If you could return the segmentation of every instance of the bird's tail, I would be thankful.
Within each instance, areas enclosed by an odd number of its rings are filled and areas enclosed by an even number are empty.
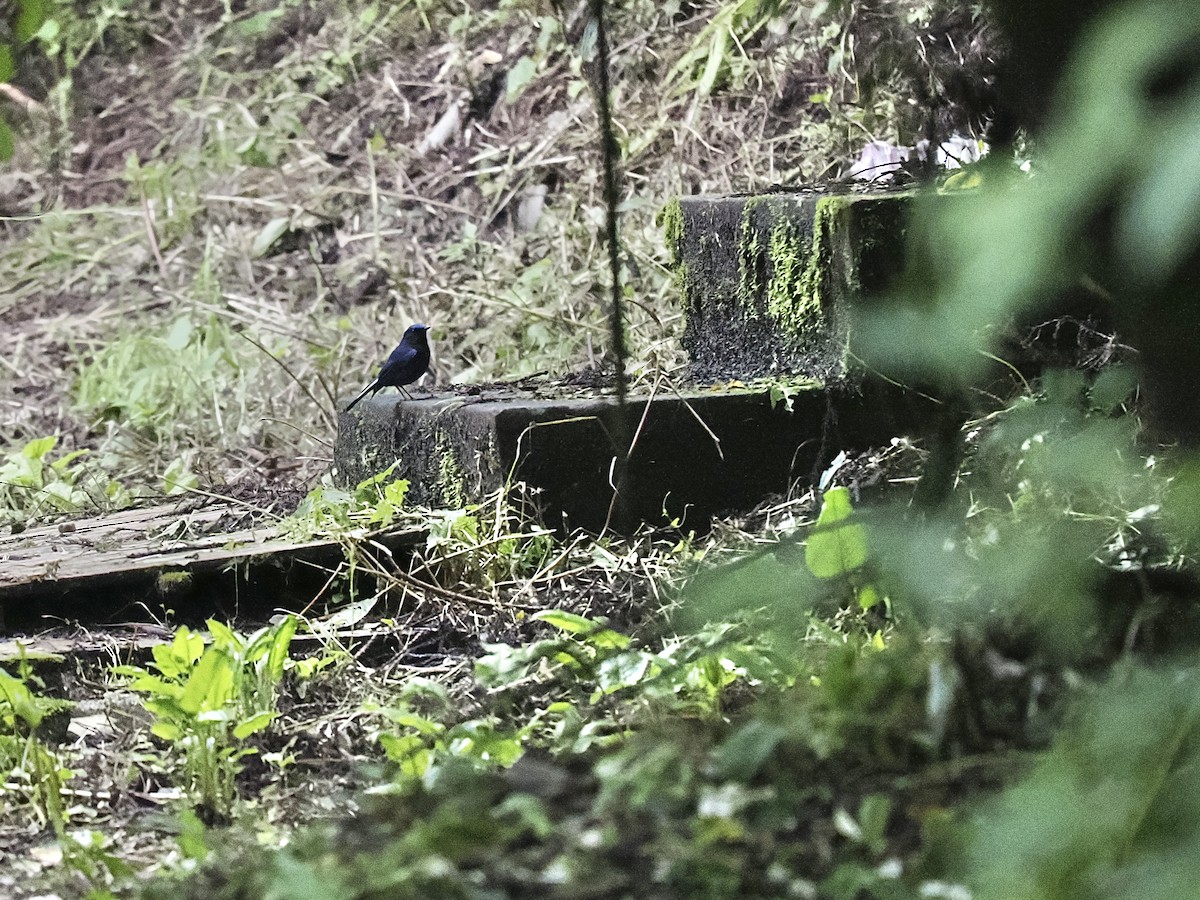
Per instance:
[[[374,389],[376,388],[377,382],[373,381],[360,392],[345,408],[342,412],[347,413]]]

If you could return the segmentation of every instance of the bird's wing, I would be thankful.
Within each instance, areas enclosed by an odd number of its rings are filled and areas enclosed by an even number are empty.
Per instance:
[[[394,350],[381,370],[378,379],[381,385],[394,385],[396,377],[404,373],[408,366],[417,354],[417,349],[402,344]]]

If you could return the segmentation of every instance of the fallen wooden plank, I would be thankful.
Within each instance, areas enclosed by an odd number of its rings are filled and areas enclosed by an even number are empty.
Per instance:
[[[134,510],[127,510],[56,525],[42,526],[0,537],[0,609],[9,620],[30,618],[30,614],[55,615],[54,599],[75,599],[69,611],[75,617],[81,601],[85,608],[97,607],[96,621],[104,621],[105,591],[127,604],[166,573],[204,574],[239,569],[238,585],[251,584],[254,569],[294,562],[310,562],[322,566],[336,565],[342,558],[342,544],[332,539],[296,541],[282,534],[277,521],[256,520],[255,511],[231,501],[209,501],[199,505],[195,500]],[[411,546],[421,539],[422,531],[413,529],[371,536],[391,547]],[[32,601],[42,601],[36,611],[27,605]],[[115,586],[129,590],[109,591]]]

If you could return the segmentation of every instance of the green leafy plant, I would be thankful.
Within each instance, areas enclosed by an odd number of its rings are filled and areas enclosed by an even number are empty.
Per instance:
[[[1026,779],[975,812],[959,858],[960,870],[981,900],[1045,897],[1060,900],[1105,900],[1131,896],[1185,897],[1200,874],[1200,816],[1195,803],[1200,775],[1200,689],[1193,660],[1184,668],[1161,672],[1135,665],[1118,671],[1076,710],[1066,730]]]
[[[47,0],[16,0],[15,13],[10,22],[5,22],[0,28],[0,84],[9,83],[16,73],[16,57],[22,49],[30,44],[43,28],[48,10]],[[14,139],[11,127],[4,117],[0,115],[0,161],[10,161],[14,152]],[[10,39],[4,39],[8,36],[7,27],[10,23],[12,27]]]
[[[378,710],[384,718],[395,730],[382,732],[378,739],[388,759],[397,766],[400,780],[423,778],[431,768],[452,759],[469,763],[489,769],[510,767],[524,754],[530,728],[508,728],[493,718],[475,718],[449,725],[438,717],[424,714],[403,703]],[[442,709],[442,716],[450,715],[449,709]]]
[[[28,519],[49,514],[76,513],[104,506],[119,506],[128,501],[127,492],[117,482],[96,475],[94,468],[85,465],[86,450],[76,450],[53,458],[58,439],[54,435],[32,440],[19,449],[0,454],[0,521],[24,524]]]
[[[533,614],[532,618],[553,626],[561,635],[518,646],[487,645],[487,652],[476,661],[476,677],[495,692],[536,682],[552,686],[551,695],[538,714],[542,736],[557,748],[581,751],[594,744],[609,745],[624,735],[635,722],[669,714],[710,719],[721,716],[725,698],[734,684],[764,681],[785,682],[791,677],[767,648],[748,641],[730,624],[715,624],[689,637],[668,640],[656,651],[635,646],[631,638],[595,620],[564,611],[550,610]]]
[[[700,97],[708,96],[729,75],[735,64],[735,55],[744,55],[743,44],[785,6],[778,0],[737,0],[720,5],[716,13],[696,38],[692,46],[674,66],[668,76],[667,82],[680,92],[694,91]]]
[[[27,659],[21,658],[17,676],[0,668],[0,771],[5,773],[0,793],[22,795],[37,814],[43,825],[51,827],[61,836],[64,832],[68,817],[62,794],[63,786],[73,775],[40,736],[40,730],[48,716],[72,707],[68,701],[44,697],[35,688],[44,687],[33,673]]]
[[[426,517],[429,530],[423,555],[428,565],[435,566],[447,582],[461,582],[493,591],[500,582],[514,582],[536,571],[547,562],[555,545],[553,532],[529,520],[519,507],[511,502],[509,491],[501,489],[484,502],[459,509],[429,511]]]
[[[532,617],[557,629],[562,635],[520,646],[488,645],[488,652],[476,661],[476,676],[497,696],[526,693],[536,683],[537,705],[518,714],[491,711],[483,716],[456,722],[455,706],[444,687],[422,678],[410,681],[390,706],[369,706],[393,728],[379,733],[380,742],[402,779],[425,777],[431,769],[455,760],[490,769],[510,767],[532,747],[570,753],[619,746],[640,723],[649,723],[670,714],[714,720],[719,718],[723,699],[734,684],[769,679],[782,684],[790,679],[765,650],[731,639],[732,626],[714,626],[702,635],[668,641],[658,652],[635,648],[629,637],[595,620],[563,611],[543,611]]]
[[[861,608],[869,609],[882,601],[878,591],[862,572],[868,561],[867,533],[864,524],[853,522],[849,488],[839,486],[827,490],[823,496],[821,509],[816,525],[807,538],[805,549],[805,562],[810,572],[818,578],[845,584]]]
[[[99,348],[86,363],[81,364],[74,385],[74,397],[80,409],[98,421],[112,420],[156,439],[168,448],[178,446],[181,440],[194,444],[209,440],[223,428],[251,428],[250,422],[237,408],[246,405],[250,392],[261,362],[261,352],[236,336],[226,321],[213,315],[197,320],[183,315],[161,333],[138,328]],[[225,409],[228,421],[213,420],[213,407]]]
[[[381,472],[362,481],[350,490],[335,486],[330,475],[323,476],[321,483],[310,491],[298,505],[296,511],[281,524],[281,528],[298,540],[305,540],[313,537],[346,534],[356,531],[362,533],[389,528],[401,517],[405,515],[404,502],[409,486],[408,480],[391,478],[398,463],[393,463]]]
[[[182,753],[186,785],[199,807],[218,820],[228,817],[236,797],[235,780],[245,756],[258,752],[245,741],[268,727],[278,714],[275,702],[277,690],[286,670],[295,666],[288,653],[298,620],[288,615],[279,623],[243,637],[216,620],[208,620],[212,643],[207,648],[203,637],[182,626],[171,642],[153,647],[152,671],[131,664],[112,667],[113,674],[130,678],[129,689],[148,695],[145,705],[155,718],[151,732]]]

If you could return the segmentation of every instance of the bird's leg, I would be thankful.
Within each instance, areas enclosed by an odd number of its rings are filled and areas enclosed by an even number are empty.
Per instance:
[[[403,394],[405,398],[411,401],[413,399],[411,395],[403,386],[397,386],[399,391]]]

